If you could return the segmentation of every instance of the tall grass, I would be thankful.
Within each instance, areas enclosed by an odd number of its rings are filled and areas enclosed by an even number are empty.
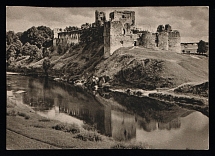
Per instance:
[[[111,149],[149,149],[152,147],[144,143],[139,142],[141,143],[117,143],[116,145],[112,146],[111,145]]]
[[[18,113],[14,110],[10,110],[6,112],[8,113],[5,115],[12,116],[16,116],[17,114]]]
[[[100,141],[102,141],[102,139],[101,135],[96,132],[89,131],[86,131],[82,132],[78,134],[77,134],[72,138],[76,138],[84,141],[89,141],[87,140],[92,141],[97,141],[95,142]]]
[[[21,112],[16,113],[20,116],[24,117],[25,119],[29,119],[30,117],[28,114]]]
[[[58,123],[60,124],[56,124],[55,126],[52,126],[53,129],[62,131],[66,132],[70,132],[74,134],[76,133],[80,133],[80,129],[78,125],[76,124],[61,123]]]

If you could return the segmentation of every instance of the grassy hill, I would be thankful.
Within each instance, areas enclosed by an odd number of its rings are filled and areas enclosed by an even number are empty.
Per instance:
[[[97,71],[94,73],[98,76],[108,75],[112,80],[112,84],[117,85],[121,85],[134,86],[140,88],[146,89],[150,89],[168,87],[168,88],[175,87],[184,83],[191,82],[195,82],[200,83],[208,80],[208,58],[204,56],[196,56],[177,53],[159,50],[140,48],[139,47],[135,48],[130,47],[128,48],[121,48],[116,51],[111,57],[104,61],[99,63],[96,67]]]
[[[75,47],[71,47],[64,55],[60,55],[56,52],[51,53],[50,57],[51,65],[49,72],[49,76],[62,78],[68,81],[76,79],[86,79],[93,75],[100,77],[103,76],[108,76],[110,79],[109,83],[114,86],[119,86],[134,87],[143,89],[168,88],[172,88],[187,82],[195,82],[199,83],[208,81],[208,58],[204,56],[180,54],[178,53],[160,50],[150,49],[139,47],[134,48],[130,47],[123,47],[115,51],[114,54],[107,59],[102,58],[104,51],[103,49],[104,45],[98,42],[92,42],[88,44],[83,44]],[[23,57],[12,63],[8,68],[10,71],[29,72],[43,72],[42,64],[43,60],[28,62],[28,57]]]

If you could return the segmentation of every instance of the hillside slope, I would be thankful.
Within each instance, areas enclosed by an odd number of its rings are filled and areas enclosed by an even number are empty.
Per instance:
[[[208,58],[204,56],[200,56],[188,55],[165,51],[160,50],[148,49],[138,47],[134,48],[130,47],[127,48],[123,47],[115,51],[114,54],[107,59],[103,59],[104,45],[98,42],[90,42],[92,43],[71,47],[64,55],[60,55],[55,52],[50,55],[51,66],[48,72],[50,77],[58,77],[70,82],[75,79],[84,79],[86,80],[93,75],[99,77],[106,76],[110,78],[109,83],[113,86],[120,86],[133,87],[151,90],[157,88],[172,88],[187,82],[195,82],[199,83],[208,81]],[[38,61],[28,62],[28,57],[23,57],[16,61],[7,68],[11,71],[26,72],[37,72],[42,73],[43,71],[42,64],[44,59]]]
[[[110,77],[113,85],[123,85],[136,87],[144,89],[151,89],[167,87],[170,88],[175,87],[181,84],[189,82],[200,82],[208,81],[208,58],[203,56],[194,56],[165,51],[160,50],[158,51],[150,49],[140,48],[139,47],[135,48],[129,47],[131,48],[120,48],[110,57],[96,66],[97,71],[94,75],[101,76],[105,75]]]

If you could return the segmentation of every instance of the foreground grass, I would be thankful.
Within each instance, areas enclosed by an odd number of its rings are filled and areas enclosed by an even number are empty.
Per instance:
[[[70,127],[74,127],[74,125],[67,125],[67,127],[62,128],[63,124],[57,121],[51,120],[46,119],[36,114],[29,108],[19,104],[17,106],[11,107],[11,103],[10,106],[7,110],[7,128],[10,132],[7,133],[7,144],[8,148],[16,147],[13,149],[21,149],[19,148],[28,149],[35,149],[34,144],[28,144],[27,146],[25,141],[30,139],[38,142],[38,140],[42,144],[47,144],[51,147],[62,148],[109,148],[114,142],[110,139],[104,136],[102,137],[102,141],[97,142],[89,141],[83,141],[74,137],[76,136],[73,129]],[[74,130],[83,136],[83,132],[78,131]],[[17,147],[18,142],[21,148]],[[14,138],[15,139],[11,139],[13,134]],[[54,129],[58,126],[58,130]],[[81,130],[81,127],[78,129]],[[23,139],[24,136],[26,139]],[[71,129],[72,131],[68,130]],[[18,136],[19,133],[19,138]]]
[[[8,103],[7,112],[7,125],[6,148],[9,149],[60,149],[109,149],[116,146],[119,142],[114,141],[112,138],[101,135],[94,129],[85,125],[82,127],[78,127],[78,125],[72,124],[62,123],[58,121],[52,120],[42,117],[35,113],[32,109],[25,105],[21,104],[16,104]]]

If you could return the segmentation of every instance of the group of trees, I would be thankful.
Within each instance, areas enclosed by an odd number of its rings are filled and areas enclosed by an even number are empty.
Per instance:
[[[40,26],[36,27],[34,26],[30,28],[26,31],[25,31],[21,34],[20,35],[20,39],[23,44],[24,44],[28,42],[33,45],[35,45],[39,48],[41,48],[45,42],[50,42],[48,41],[52,40],[54,35],[52,30],[48,27],[44,26]]]
[[[93,28],[83,29],[81,34],[80,37],[80,41],[84,43],[86,43],[94,41],[103,42],[103,28],[101,27],[95,27],[97,28]]]
[[[17,57],[21,52],[23,43],[20,41],[18,36],[12,31],[8,31],[7,33],[6,31],[6,57],[7,61],[10,57]]]
[[[36,27],[34,26],[30,28],[27,31],[15,33],[14,31],[10,31],[6,32],[6,58],[9,64],[10,64],[10,62],[18,57],[29,55],[31,60],[36,59],[38,60],[48,55],[47,54],[48,48],[52,47],[52,43],[53,37],[54,36],[53,31],[48,27],[44,26],[40,26]]]

